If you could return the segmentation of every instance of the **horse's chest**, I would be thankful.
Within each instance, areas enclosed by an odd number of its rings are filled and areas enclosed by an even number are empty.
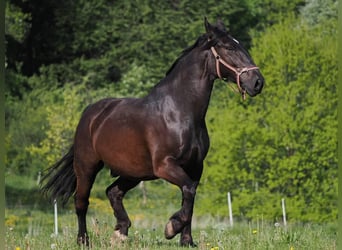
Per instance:
[[[188,136],[183,136],[183,137],[180,141],[180,148],[178,157],[181,162],[186,165],[203,161],[207,153],[209,147],[209,143],[208,136],[206,132],[206,130],[200,131],[196,131],[197,133],[196,132],[195,134],[193,130]]]

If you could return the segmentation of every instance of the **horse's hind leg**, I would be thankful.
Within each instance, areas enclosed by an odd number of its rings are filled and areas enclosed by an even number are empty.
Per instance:
[[[89,198],[90,192],[96,176],[103,166],[103,162],[100,162],[81,160],[75,157],[74,164],[74,170],[77,177],[77,182],[75,198],[75,207],[78,220],[78,236],[77,240],[78,244],[82,244],[89,245],[89,238],[87,233],[86,218],[89,202]]]
[[[117,221],[115,228],[115,236],[119,237],[122,240],[126,238],[128,234],[128,230],[131,225],[131,221],[129,219],[126,211],[123,205],[122,200],[125,194],[131,189],[138,185],[140,181],[138,180],[129,180],[119,177],[116,181],[107,188],[106,193],[109,199],[114,212],[114,216],[116,217]]]

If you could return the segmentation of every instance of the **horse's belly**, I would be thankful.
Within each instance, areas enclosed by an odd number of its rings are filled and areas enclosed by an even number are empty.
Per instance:
[[[120,176],[125,176],[135,178],[154,178],[152,163],[150,154],[142,134],[128,127],[120,127],[122,128],[113,129],[111,133],[105,134],[102,131],[102,135],[99,134],[95,140],[94,147],[98,155],[105,164],[111,168],[113,174]]]

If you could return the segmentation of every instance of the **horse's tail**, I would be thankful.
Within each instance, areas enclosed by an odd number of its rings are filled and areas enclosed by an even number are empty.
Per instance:
[[[68,153],[64,155],[61,159],[48,169],[46,170],[47,172],[42,179],[42,184],[47,180],[45,184],[41,188],[43,193],[52,200],[60,200],[64,206],[71,196],[75,193],[76,185],[76,177],[73,169],[74,153],[74,146],[72,146],[68,152]]]

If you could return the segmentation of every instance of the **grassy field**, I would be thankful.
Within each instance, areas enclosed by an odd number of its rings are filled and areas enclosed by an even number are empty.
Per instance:
[[[337,226],[333,225],[300,224],[290,224],[286,227],[265,222],[261,219],[249,223],[245,222],[239,222],[230,227],[227,220],[209,217],[193,218],[193,234],[194,240],[197,244],[197,249],[206,250],[231,249],[263,249],[291,250],[304,249],[313,250],[326,249],[336,249]],[[56,249],[84,249],[76,245],[77,221],[72,209],[63,210],[59,217],[59,236],[54,235],[53,213],[32,209],[15,208],[6,210],[6,250],[29,250]],[[110,210],[104,209],[101,202],[93,200],[94,205],[90,209],[88,219],[88,228],[91,240],[91,249],[159,249],[163,250],[172,249],[185,249],[179,246],[179,236],[171,240],[166,240],[163,235],[164,225],[167,221],[171,208],[160,209],[154,214],[150,211],[142,211],[138,213],[130,213],[133,224],[130,230],[128,239],[124,242],[117,242],[112,237],[114,219],[111,214]]]
[[[329,250],[336,249],[337,231],[337,224],[295,224],[290,221],[287,227],[269,222],[264,221],[261,215],[250,222],[235,222],[232,228],[226,218],[217,218],[210,216],[196,217],[196,205],[195,207],[193,222],[193,237],[198,249],[203,250],[221,250],[225,249],[234,250],[264,250],[268,249],[283,250]],[[141,190],[137,189],[131,191],[130,195],[125,200],[125,205],[133,224],[129,232],[128,240],[122,243],[112,239],[114,220],[109,202],[105,199],[103,184],[94,186],[91,197],[87,220],[91,243],[90,249],[98,250],[115,249],[158,249],[162,250],[181,249],[178,236],[171,240],[166,240],[163,233],[165,224],[170,216],[179,209],[179,204],[181,199],[179,190],[172,186],[159,184],[159,196],[153,196],[154,193],[149,194],[149,201],[144,205],[141,198]],[[14,250],[83,249],[76,244],[77,222],[72,202],[71,200],[65,209],[59,208],[59,215],[58,222],[59,232],[58,236],[54,236],[54,224],[53,207],[42,198],[35,181],[22,178],[9,176],[6,180],[6,201],[7,207],[5,211],[6,243],[5,250]],[[22,189],[23,184],[26,180],[25,189]]]

